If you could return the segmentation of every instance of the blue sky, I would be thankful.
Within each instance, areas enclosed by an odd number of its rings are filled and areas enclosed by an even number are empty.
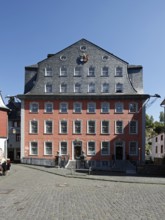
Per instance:
[[[51,53],[55,53],[83,38],[84,38],[110,52],[131,64],[143,66],[144,92],[151,95],[157,94],[161,95],[161,99],[157,99],[151,106],[147,108],[147,114],[152,115],[155,120],[159,120],[159,113],[164,109],[159,105],[165,97],[164,87],[165,83],[165,72],[164,68],[165,58],[165,0],[100,0],[13,0],[0,0],[0,59],[1,63],[0,76],[0,89],[6,103],[5,95],[15,95],[23,93],[24,89],[24,67],[30,65],[34,64],[46,58],[47,54]]]

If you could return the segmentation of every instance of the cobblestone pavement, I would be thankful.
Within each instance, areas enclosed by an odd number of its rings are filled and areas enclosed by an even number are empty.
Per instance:
[[[0,176],[0,219],[7,220],[89,220],[150,220],[165,219],[165,185],[157,183],[152,183],[148,184],[144,183],[136,183],[136,184],[128,182],[103,181],[98,179],[76,178],[70,178],[63,176],[57,175],[37,169],[31,169],[28,167],[21,165],[12,165],[11,172],[6,176]]]

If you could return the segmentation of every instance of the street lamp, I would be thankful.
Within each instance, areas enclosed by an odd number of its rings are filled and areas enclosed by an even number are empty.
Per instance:
[[[162,107],[164,107],[164,119],[163,117],[164,121],[164,127],[163,132],[164,130],[163,134],[164,132],[164,150],[165,148],[165,98],[160,105]]]

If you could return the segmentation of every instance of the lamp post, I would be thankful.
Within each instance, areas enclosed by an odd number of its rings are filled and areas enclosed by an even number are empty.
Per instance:
[[[164,119],[163,117],[164,121],[164,126],[163,131],[164,135],[163,139],[164,137],[164,150],[165,148],[165,98],[160,105],[162,107],[164,107]]]

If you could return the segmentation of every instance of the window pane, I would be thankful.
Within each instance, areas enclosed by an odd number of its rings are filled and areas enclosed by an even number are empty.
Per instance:
[[[106,142],[102,142],[101,154],[104,155],[108,155],[109,153],[109,143],[107,140]]]
[[[31,103],[30,106],[30,111],[34,113],[37,113],[38,111],[38,103]]]
[[[81,103],[74,103],[74,112],[77,113],[81,113],[81,109],[82,109]]]
[[[52,121],[46,121],[45,124],[45,133],[51,134],[52,132]]]
[[[109,113],[109,103],[102,103],[101,106],[101,112],[104,113]]]
[[[38,134],[38,121],[31,121],[30,133],[36,134],[37,132]]]
[[[61,153],[62,155],[66,155],[67,153],[67,142],[61,142]]]
[[[88,155],[95,155],[95,142],[88,142]]]
[[[53,104],[51,103],[45,103],[45,112],[48,113],[52,113],[53,109]]]
[[[93,134],[95,133],[95,121],[88,121],[88,133]]]
[[[52,142],[46,142],[45,145],[45,154],[48,155],[52,155]]]
[[[38,143],[36,142],[31,142],[31,154],[33,155],[37,155],[38,153]]]

